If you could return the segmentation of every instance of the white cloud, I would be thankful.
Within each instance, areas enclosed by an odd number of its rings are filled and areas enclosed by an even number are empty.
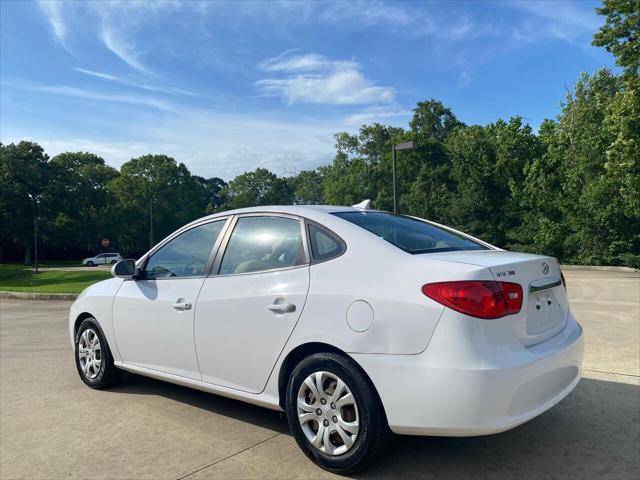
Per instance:
[[[118,77],[108,74],[81,68],[74,68],[74,70],[92,76],[103,79],[108,80],[119,82],[122,80]]]
[[[267,94],[280,96],[290,104],[299,102],[304,103],[348,105],[383,103],[393,102],[395,95],[394,87],[378,86],[361,72],[361,67],[358,63],[351,61],[331,60],[326,57],[316,54],[289,56],[280,54],[277,58],[264,61],[259,66],[268,72],[284,74],[284,78],[268,78],[260,80],[254,83]]]
[[[134,43],[125,41],[123,33],[109,23],[104,21],[100,32],[100,36],[106,47],[110,50],[123,61],[136,70],[146,73],[150,73],[150,72],[147,66],[139,60],[139,53],[136,51]]]
[[[81,68],[74,67],[73,69],[81,73],[91,76],[133,87],[155,92],[164,93],[175,95],[181,95],[199,97],[200,95],[190,91],[178,88],[144,84],[133,81],[127,79],[102,72]]]
[[[42,0],[38,0],[38,5],[50,24],[54,37],[63,47],[68,50],[66,43],[67,29],[65,22],[63,20],[61,10],[63,4],[61,2]]]
[[[306,72],[322,70],[337,70],[358,69],[361,67],[356,62],[346,61],[332,61],[323,56],[314,53],[302,55],[288,56],[288,52],[296,51],[293,49],[286,51],[274,58],[266,60],[260,64],[260,67],[269,72],[282,72],[289,73]]]
[[[402,123],[406,123],[406,118],[412,115],[412,111],[410,110],[404,109],[397,105],[393,105],[391,106],[374,106],[366,108],[359,112],[354,113],[344,118],[344,123],[348,125],[359,126],[364,124],[368,124],[376,122],[380,123],[392,119],[402,119]]]
[[[69,97],[81,98],[98,101],[125,103],[147,107],[165,111],[176,111],[171,105],[155,98],[136,95],[121,94],[95,91],[68,86],[17,86],[25,90]]]
[[[600,28],[601,22],[593,8],[583,8],[579,2],[556,1],[552,3],[541,1],[530,0],[511,2],[507,5],[528,14],[532,17],[514,28],[513,37],[519,40],[531,42],[541,38],[552,36],[569,43],[574,43],[578,37],[585,36],[589,37]]]
[[[216,176],[229,180],[240,174],[258,167],[266,168],[279,175],[285,175],[305,169],[313,169],[332,160],[335,125],[330,123],[314,122],[279,121],[249,113],[241,114],[215,114],[199,111],[184,111],[177,115],[164,115],[155,117],[154,122],[150,122],[147,116],[137,114],[126,123],[115,127],[108,118],[103,119],[115,128],[123,130],[114,139],[92,135],[79,135],[67,132],[56,132],[47,126],[42,130],[33,125],[17,132],[14,128],[2,132],[1,142],[11,143],[30,138],[42,145],[50,156],[67,151],[88,151],[102,156],[108,164],[117,167],[132,158],[148,153],[169,155],[179,162],[184,162],[192,173],[206,177]]]

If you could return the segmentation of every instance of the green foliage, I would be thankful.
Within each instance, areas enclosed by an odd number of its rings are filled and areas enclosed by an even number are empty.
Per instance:
[[[18,144],[0,145],[0,231],[3,239],[9,239],[23,248],[25,253],[25,262],[30,262],[33,233],[34,219],[41,214],[41,201],[50,173],[49,159],[42,148],[35,143],[23,141]]]
[[[628,73],[637,75],[640,70],[640,0],[604,0],[603,7],[596,9],[599,14],[607,16],[605,23],[594,36],[593,45],[604,47],[615,56],[618,64],[625,68]]]
[[[256,205],[265,205],[288,204],[292,203],[292,194],[289,185],[285,179],[278,178],[275,174],[264,168],[258,168],[252,172],[247,172],[236,177],[222,190],[222,195],[227,209],[241,208]]]

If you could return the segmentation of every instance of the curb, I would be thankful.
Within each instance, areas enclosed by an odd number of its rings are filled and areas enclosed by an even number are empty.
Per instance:
[[[596,271],[601,271],[624,272],[640,272],[640,270],[635,268],[620,266],[599,266],[577,265],[561,265],[561,270]]]
[[[45,300],[52,301],[50,300],[70,301],[75,300],[78,296],[78,294],[43,293],[21,292],[0,291],[0,298],[12,299],[33,300]]]

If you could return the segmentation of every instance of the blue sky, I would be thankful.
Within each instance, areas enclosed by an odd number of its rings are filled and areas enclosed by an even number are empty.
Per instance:
[[[359,124],[377,122],[405,127],[417,101],[433,98],[443,101],[465,124],[486,123],[519,114],[536,129],[543,119],[557,116],[560,102],[581,71],[592,72],[601,67],[613,67],[613,58],[604,50],[590,46],[591,38],[603,21],[593,12],[600,2],[504,1],[410,2],[245,2],[149,1],[109,2],[1,1],[0,82],[0,138],[5,143],[28,139],[41,143],[50,155],[69,150],[94,151],[115,167],[135,156],[147,153],[165,153],[185,163],[195,174],[228,178],[261,165],[282,176],[331,161],[334,132],[357,131]]]

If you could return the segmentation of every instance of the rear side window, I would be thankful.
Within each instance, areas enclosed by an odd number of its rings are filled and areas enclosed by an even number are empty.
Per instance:
[[[363,228],[401,249],[409,253],[414,254],[469,250],[487,250],[485,246],[472,240],[445,229],[411,217],[383,212],[359,212],[352,211],[335,213],[333,214]]]
[[[330,259],[340,255],[344,250],[343,244],[336,238],[328,232],[312,224],[308,224],[308,228],[311,251],[314,260],[319,261]]]
[[[296,266],[307,263],[302,240],[302,232],[300,222],[290,218],[271,216],[251,216],[239,218],[226,248],[220,268],[220,274],[235,274],[256,272]]]

